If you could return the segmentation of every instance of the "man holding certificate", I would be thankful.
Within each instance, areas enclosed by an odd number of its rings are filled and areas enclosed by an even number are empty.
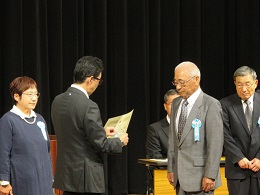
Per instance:
[[[56,170],[53,187],[64,191],[64,195],[85,195],[100,194],[105,192],[105,186],[103,164],[101,153],[122,153],[122,147],[128,144],[128,133],[123,133],[116,138],[111,139],[107,137],[115,134],[114,128],[108,127],[104,129],[102,123],[99,110],[98,105],[89,98],[89,97],[103,81],[101,78],[103,69],[103,63],[99,58],[91,56],[85,56],[78,60],[75,67],[73,77],[74,83],[69,87],[67,91],[57,96],[52,103],[52,120],[57,138],[58,148],[56,166]]]

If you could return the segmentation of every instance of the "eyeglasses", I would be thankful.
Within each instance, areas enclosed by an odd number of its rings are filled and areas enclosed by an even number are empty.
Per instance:
[[[94,77],[93,78],[99,81],[99,85],[101,85],[103,82],[104,81],[100,78]]]
[[[36,98],[39,98],[40,94],[39,92],[33,93],[29,93],[31,92],[27,93],[23,93],[21,94],[25,95],[30,98],[34,98],[36,95]]]
[[[194,76],[189,79],[185,81],[179,80],[181,81],[175,81],[177,80],[172,81],[172,84],[175,86],[179,85],[183,86],[194,78],[196,76]]]
[[[251,83],[240,84],[242,83],[237,83],[236,86],[238,89],[242,89],[245,85],[246,89],[249,89],[254,83],[254,81],[251,85]]]

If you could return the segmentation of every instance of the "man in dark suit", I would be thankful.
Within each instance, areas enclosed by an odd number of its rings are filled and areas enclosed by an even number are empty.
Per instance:
[[[255,92],[258,82],[256,72],[248,66],[242,66],[235,71],[233,78],[237,93],[225,98],[221,100],[224,118],[224,145],[226,158],[225,165],[225,175],[227,179],[228,190],[230,195],[259,195],[260,193],[260,140],[260,94]]]
[[[66,92],[56,96],[52,104],[51,114],[55,132],[57,137],[58,149],[56,164],[56,169],[53,187],[65,191],[63,195],[77,195],[75,194],[85,195],[100,194],[105,192],[105,188],[103,164],[101,153],[107,152],[112,153],[118,153],[122,152],[122,147],[128,144],[128,134],[122,134],[117,138],[107,138],[108,135],[112,135],[115,133],[113,127],[111,127],[104,129],[102,123],[99,110],[98,105],[89,98],[90,96],[102,82],[101,78],[103,69],[103,63],[98,57],[86,56],[78,60],[75,67],[73,75],[74,84],[69,87]]]
[[[167,116],[161,120],[156,122],[152,124],[147,127],[146,151],[147,158],[154,159],[167,158],[168,144],[168,137],[170,118],[171,108],[171,104],[173,99],[179,96],[176,91],[175,89],[169,89],[164,96],[164,108],[167,113]]]
[[[204,93],[200,87],[200,72],[197,66],[191,62],[183,62],[176,67],[174,73],[174,78],[173,82],[180,97],[175,98],[172,102],[170,130],[169,133],[168,160],[168,179],[171,185],[175,187],[178,195],[195,195],[214,194],[214,189],[221,185],[220,170],[220,161],[223,145],[223,120],[220,102],[214,98]]]

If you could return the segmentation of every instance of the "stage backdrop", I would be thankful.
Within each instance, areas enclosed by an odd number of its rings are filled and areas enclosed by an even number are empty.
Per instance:
[[[122,155],[108,155],[106,162],[108,168],[107,179],[109,194],[144,193],[146,185],[146,169],[137,163],[137,159],[145,157],[146,126],[164,117],[166,113],[163,108],[163,96],[168,89],[172,88],[173,72],[174,68],[178,63],[188,60],[197,64],[203,74],[201,84],[203,91],[218,99],[222,98],[235,92],[232,79],[232,75],[236,68],[243,65],[251,66],[260,74],[260,6],[258,0],[239,0],[233,1],[215,0],[90,0],[0,0],[0,77],[0,111],[1,115],[8,111],[12,105],[9,93],[9,84],[15,77],[25,75],[32,77],[37,81],[41,95],[36,111],[44,116],[48,124],[49,134],[55,134],[50,118],[50,109],[52,101],[56,95],[66,90],[72,82],[72,74],[76,61],[84,55],[95,55],[104,61],[105,69],[103,78],[105,83],[90,97],[99,104],[104,124],[109,117],[122,114],[134,109],[133,116],[128,130],[130,141]]]

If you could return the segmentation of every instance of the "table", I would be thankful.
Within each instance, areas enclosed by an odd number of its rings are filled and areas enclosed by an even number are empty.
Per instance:
[[[151,193],[153,193],[155,195],[171,195],[175,194],[175,190],[174,190],[173,186],[170,185],[167,178],[167,159],[138,159],[138,163],[146,165],[148,170],[147,187],[146,195],[148,195]]]
[[[154,195],[175,195],[176,193],[173,187],[169,183],[168,179],[167,178],[167,159],[138,159],[138,163],[147,166],[148,171],[147,186],[147,190],[146,195],[148,195],[153,192]],[[217,195],[228,195],[226,180],[224,174],[224,169],[225,159],[223,156],[220,161],[220,169],[222,181],[222,186],[216,189],[214,194]]]

